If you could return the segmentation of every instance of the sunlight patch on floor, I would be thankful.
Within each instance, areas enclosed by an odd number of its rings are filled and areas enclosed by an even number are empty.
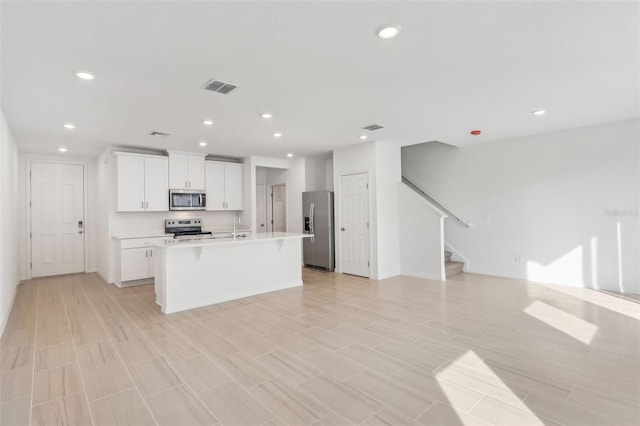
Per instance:
[[[481,393],[486,393],[496,404],[514,413],[517,418],[527,418],[527,424],[536,425],[545,425],[522,401],[525,395],[518,395],[506,384],[500,378],[475,352],[470,350],[436,372],[435,377],[442,391],[446,395],[449,404],[457,410],[467,412],[464,407],[469,405],[469,397],[457,388],[451,387],[448,382],[452,381]],[[505,418],[498,420],[501,415],[499,410],[491,414],[486,414],[482,399],[469,411],[470,414],[477,415],[486,420],[490,417],[499,424],[509,424],[510,422]]]
[[[587,345],[591,343],[598,329],[597,326],[566,312],[540,301],[535,301],[523,310],[524,312],[550,326]]]

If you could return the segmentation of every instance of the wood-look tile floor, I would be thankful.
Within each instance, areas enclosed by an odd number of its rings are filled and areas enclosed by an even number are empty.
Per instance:
[[[151,285],[120,289],[106,283],[93,273],[25,281],[20,285],[10,319],[1,341],[0,375],[0,424],[5,425],[285,425],[536,425],[638,425],[640,417],[640,304],[593,290],[548,286],[501,278],[464,274],[445,283],[402,277],[376,282],[351,276],[304,270],[304,286],[169,315],[160,314]]]

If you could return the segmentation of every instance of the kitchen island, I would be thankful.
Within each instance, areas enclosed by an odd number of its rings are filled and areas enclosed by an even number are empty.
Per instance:
[[[161,307],[163,313],[168,314],[245,297],[302,285],[302,248],[301,239],[312,235],[280,232],[252,234],[246,237],[191,240],[166,239],[155,244],[156,259],[155,264],[155,285],[156,301]]]

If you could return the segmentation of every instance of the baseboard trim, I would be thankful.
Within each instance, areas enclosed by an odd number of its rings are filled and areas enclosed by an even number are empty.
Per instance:
[[[20,283],[18,283],[14,286],[14,290],[11,299],[11,301],[6,312],[7,313],[4,313],[1,319],[0,328],[0,336],[3,336],[6,327],[14,304],[17,293],[17,288]]]

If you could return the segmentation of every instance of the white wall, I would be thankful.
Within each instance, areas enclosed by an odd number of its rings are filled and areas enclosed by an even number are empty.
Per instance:
[[[18,151],[3,112],[0,109],[0,236],[0,335],[4,332],[16,293],[16,287],[19,282],[18,261],[19,248],[17,227],[18,221],[18,211],[15,207],[15,200],[19,199],[18,194]]]
[[[326,159],[313,158],[311,157],[305,157],[305,191],[318,191],[327,189],[326,182]]]
[[[473,221],[474,227],[467,230],[450,219],[445,221],[445,241],[469,259],[471,272],[527,279],[537,281],[640,293],[640,229],[638,211],[640,207],[640,121],[632,120],[529,137],[487,143],[461,148],[432,143],[403,148],[402,155],[403,172],[464,218]],[[518,263],[516,255],[522,256]]]
[[[377,275],[378,279],[383,279],[401,274],[399,227],[398,192],[401,181],[401,147],[379,142],[375,142],[376,176],[376,204],[377,254],[378,258],[377,265],[378,270]]]
[[[330,191],[334,191],[334,178],[333,163],[333,159],[332,157],[326,160],[325,161],[325,172],[326,190]]]
[[[342,272],[341,258],[340,235],[341,220],[340,215],[341,202],[340,177],[344,175],[362,173],[368,173],[369,189],[370,253],[371,260],[370,279],[382,279],[400,274],[400,267],[398,227],[398,183],[401,179],[400,168],[400,148],[388,144],[377,142],[369,142],[346,148],[335,150],[333,154],[333,166],[335,201],[336,232],[336,271]]]
[[[446,279],[444,265],[444,235],[443,231],[445,214],[438,210],[405,184],[399,183],[398,205],[399,217],[400,261],[402,274],[416,277],[442,281]]]
[[[80,164],[84,166],[86,179],[85,183],[86,187],[85,236],[85,272],[96,272],[98,260],[97,254],[98,228],[98,201],[96,159],[90,158],[74,157],[61,154],[57,155],[47,155],[24,153],[20,152],[18,160],[18,183],[19,193],[28,194],[30,163],[35,161],[74,164]],[[29,230],[29,219],[28,198],[19,196],[18,203],[20,213],[18,221],[19,249],[20,255],[19,268],[21,280],[32,277],[28,265],[30,261]]]

